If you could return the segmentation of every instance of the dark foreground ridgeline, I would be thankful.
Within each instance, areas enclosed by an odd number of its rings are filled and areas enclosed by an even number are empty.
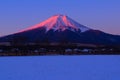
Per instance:
[[[1,45],[0,48],[0,56],[33,56],[42,55],[40,56],[45,55],[120,55],[120,46],[114,47],[116,46],[88,46],[90,47],[84,46],[78,46],[69,44],[65,45],[67,44],[59,45],[49,45],[43,44],[45,45],[23,45],[25,46],[21,45],[5,46]]]

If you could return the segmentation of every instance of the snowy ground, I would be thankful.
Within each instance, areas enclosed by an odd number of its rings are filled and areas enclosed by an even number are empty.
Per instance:
[[[110,55],[112,56],[102,56],[98,55],[94,56],[83,56],[79,55],[81,56],[42,56],[18,57],[0,57],[0,80],[120,80],[120,56]]]

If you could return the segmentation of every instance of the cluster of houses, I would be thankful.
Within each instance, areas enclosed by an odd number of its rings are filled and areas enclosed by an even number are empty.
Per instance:
[[[77,54],[106,54],[106,53],[108,54],[116,52],[116,53],[120,53],[119,49],[116,49],[111,47],[107,48],[109,47],[104,47],[104,45],[99,45],[89,44],[71,43],[67,44],[63,43],[65,44],[55,43],[36,43],[38,44],[34,43],[20,44],[14,44],[14,45],[9,42],[4,42],[0,43],[0,55],[37,55],[35,54],[39,55],[43,54],[41,55],[56,54],[74,54],[72,55]]]

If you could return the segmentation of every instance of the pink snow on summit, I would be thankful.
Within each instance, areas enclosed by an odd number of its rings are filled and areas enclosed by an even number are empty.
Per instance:
[[[81,30],[81,32],[84,32],[90,29],[91,28],[88,28],[78,23],[67,16],[65,15],[55,15],[42,22],[36,25],[22,31],[24,31],[31,30],[43,27],[47,28],[46,29],[46,31],[48,31],[52,29],[55,30],[53,31],[59,30],[63,31],[67,29],[74,31],[75,30]]]

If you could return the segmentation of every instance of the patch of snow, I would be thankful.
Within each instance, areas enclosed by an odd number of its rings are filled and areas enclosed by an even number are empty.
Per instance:
[[[65,52],[72,52],[72,49],[66,49]]]
[[[58,30],[63,31],[67,29],[71,30],[72,31],[76,31],[81,30],[79,31],[84,32],[91,29],[89,28],[87,28],[87,27],[80,24],[73,20],[67,16],[63,15],[55,15],[51,17],[44,21],[40,23],[25,30],[23,31],[30,30],[38,28],[45,27],[46,29],[46,31],[48,31],[52,29],[55,31]]]
[[[89,52],[89,49],[83,49],[82,52]]]

